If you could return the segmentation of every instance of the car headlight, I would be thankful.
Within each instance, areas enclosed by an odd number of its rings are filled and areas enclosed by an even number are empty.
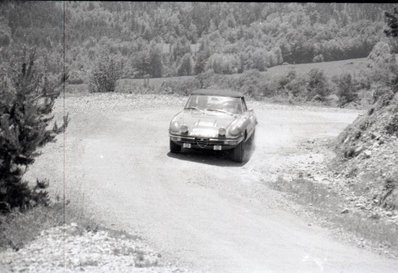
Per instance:
[[[180,126],[178,122],[176,121],[172,121],[170,124],[170,131],[174,133],[178,133],[180,130]]]
[[[229,130],[230,135],[235,136],[239,135],[241,133],[241,129],[240,126],[233,126],[230,130],[230,132]]]
[[[226,134],[226,129],[224,128],[219,128],[219,135],[221,136],[225,136]]]
[[[187,134],[188,132],[188,127],[186,125],[182,125],[181,127],[180,125],[180,132],[183,134]]]

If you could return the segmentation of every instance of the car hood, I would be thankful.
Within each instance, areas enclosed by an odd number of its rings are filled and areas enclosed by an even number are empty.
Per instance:
[[[228,128],[232,122],[239,118],[239,115],[233,115],[225,113],[217,112],[204,111],[190,110],[183,110],[175,116],[173,120],[177,121],[181,124],[188,126],[188,135],[196,136],[211,137],[217,137],[220,128]]]

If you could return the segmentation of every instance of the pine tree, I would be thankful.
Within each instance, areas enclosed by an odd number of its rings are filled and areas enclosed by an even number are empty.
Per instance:
[[[195,63],[194,72],[195,74],[199,74],[203,72],[204,72],[206,64],[207,61],[210,56],[210,52],[208,44],[208,41],[205,39],[201,44],[199,50],[197,54],[197,58]]]
[[[149,61],[149,69],[148,74],[152,76],[150,77],[158,78],[162,77],[162,71],[163,69],[161,52],[160,48],[154,45],[151,48],[149,51],[150,60]]]
[[[39,204],[48,204],[48,196],[45,190],[47,183],[39,180],[33,189],[28,186],[27,182],[23,181],[22,177],[26,168],[34,162],[35,157],[39,155],[37,149],[55,140],[56,135],[64,131],[68,123],[68,117],[65,116],[62,126],[59,127],[55,122],[51,128],[48,128],[53,118],[51,115],[56,98],[59,96],[60,90],[55,84],[51,84],[44,75],[36,71],[34,62],[35,60],[34,54],[31,54],[27,61],[23,61],[20,72],[14,72],[8,76],[8,80],[3,79],[0,88],[0,204],[0,210],[4,212],[16,207],[23,209]],[[67,77],[63,76],[61,81],[65,81]]]
[[[134,59],[132,60],[134,69],[136,70],[135,77],[138,78],[149,78],[151,75],[150,70],[151,72],[151,62],[150,55],[148,50],[144,51],[142,51],[137,53]]]

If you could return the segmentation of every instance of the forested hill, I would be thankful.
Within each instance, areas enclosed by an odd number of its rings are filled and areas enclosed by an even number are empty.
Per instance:
[[[87,74],[101,54],[105,50],[123,64],[124,77],[138,78],[145,77],[158,77],[196,74],[212,69],[217,73],[231,74],[251,69],[264,70],[269,67],[284,63],[304,63],[366,57],[377,42],[383,39],[384,10],[392,10],[393,4],[296,3],[241,3],[117,2],[48,2],[2,2],[0,12],[0,38],[1,54],[3,59],[10,59],[10,52],[24,44],[35,47],[46,56],[45,61],[52,72],[57,73],[63,50],[64,27],[68,67],[77,73]],[[64,7],[66,11],[64,26]]]

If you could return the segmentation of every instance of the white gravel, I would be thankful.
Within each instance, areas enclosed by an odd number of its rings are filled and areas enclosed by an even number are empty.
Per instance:
[[[72,224],[53,228],[42,232],[40,236],[21,250],[17,251],[10,249],[0,253],[0,272],[113,272],[184,272],[183,270],[170,266],[165,266],[161,264],[161,256],[150,249],[140,240],[128,238],[124,235],[110,235],[108,231],[103,230],[95,232],[86,230],[73,223]]]

